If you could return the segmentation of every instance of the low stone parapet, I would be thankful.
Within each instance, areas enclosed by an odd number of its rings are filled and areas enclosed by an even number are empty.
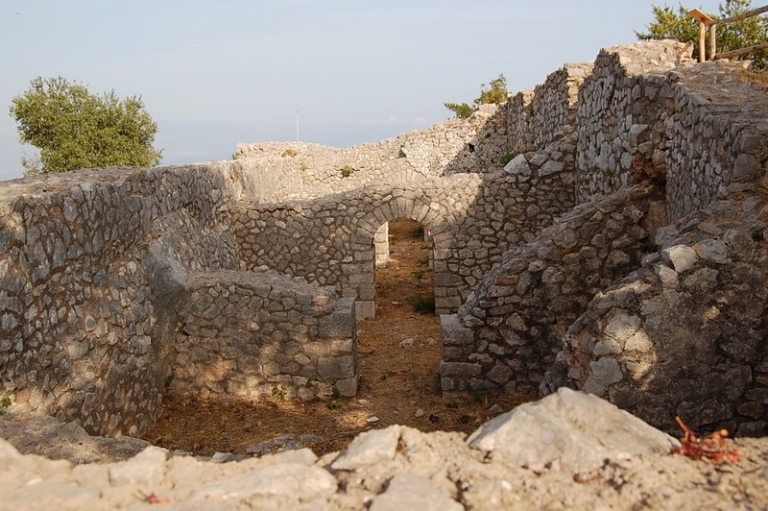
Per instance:
[[[252,272],[222,271],[190,274],[186,296],[177,305],[180,327],[176,342],[176,359],[171,365],[173,391],[204,397],[213,396],[230,399],[257,399],[265,396],[306,399],[333,395],[354,396],[357,390],[358,380],[354,299],[337,299],[333,287],[313,287],[302,279],[287,277],[268,270],[258,269]]]

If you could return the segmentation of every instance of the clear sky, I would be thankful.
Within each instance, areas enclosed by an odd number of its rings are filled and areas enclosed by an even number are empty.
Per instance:
[[[603,47],[632,43],[652,19],[651,2],[635,0],[109,0],[0,0],[0,181],[22,176],[20,158],[36,151],[19,143],[15,123],[8,113],[12,97],[23,94],[32,78],[59,76],[86,85],[93,94],[113,90],[121,97],[139,95],[159,127],[154,146],[163,150],[163,164],[187,163],[231,158],[237,143],[296,140],[296,111],[300,114],[300,140],[342,147],[388,138],[413,129],[422,129],[452,116],[443,102],[470,102],[479,95],[481,85],[504,73],[510,92],[531,88],[566,63],[592,61]],[[717,12],[718,2],[690,3],[708,12]]]

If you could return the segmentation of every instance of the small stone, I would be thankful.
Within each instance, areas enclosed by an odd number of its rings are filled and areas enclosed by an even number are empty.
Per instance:
[[[692,268],[698,260],[697,252],[693,249],[684,245],[676,245],[663,251],[664,256],[672,263],[674,270],[678,273],[682,273]]]
[[[400,342],[399,344],[401,348],[407,348],[413,346],[415,341],[413,338],[407,338]]]
[[[489,407],[488,412],[496,414],[502,412],[502,407],[498,404],[496,403]]]
[[[422,417],[425,413],[423,409],[419,408],[415,411],[414,416],[417,417]]]
[[[371,423],[377,423],[381,420],[376,416],[373,416],[366,419],[366,422]]]
[[[224,463],[232,460],[234,456],[232,453],[226,452],[215,452],[213,456],[210,459],[211,462],[216,463]]]

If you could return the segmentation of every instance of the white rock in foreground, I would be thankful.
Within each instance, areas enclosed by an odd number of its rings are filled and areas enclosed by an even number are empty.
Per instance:
[[[560,388],[557,392],[538,401],[525,404],[484,424],[466,440],[471,447],[501,455],[520,466],[538,470],[557,463],[562,469],[578,472],[585,472],[597,469],[608,459],[613,461],[630,458],[634,455],[656,453],[666,453],[679,444],[675,439],[601,398],[566,388]]]

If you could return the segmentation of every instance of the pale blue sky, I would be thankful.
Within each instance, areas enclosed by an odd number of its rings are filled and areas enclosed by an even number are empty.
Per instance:
[[[140,94],[159,128],[154,147],[163,150],[163,164],[229,159],[239,142],[283,141],[296,139],[296,109],[300,111],[301,140],[343,147],[384,139],[414,129],[422,129],[452,116],[442,103],[470,101],[480,93],[480,86],[503,73],[512,92],[533,87],[565,63],[592,61],[602,47],[635,42],[634,30],[644,30],[652,17],[650,1],[590,0],[465,0],[0,0],[0,180],[21,177],[20,156],[35,149],[19,145],[15,123],[8,113],[11,98],[26,91],[32,78],[60,76],[84,84],[95,94],[114,89],[120,97]],[[717,12],[718,2],[703,2],[704,11]]]

